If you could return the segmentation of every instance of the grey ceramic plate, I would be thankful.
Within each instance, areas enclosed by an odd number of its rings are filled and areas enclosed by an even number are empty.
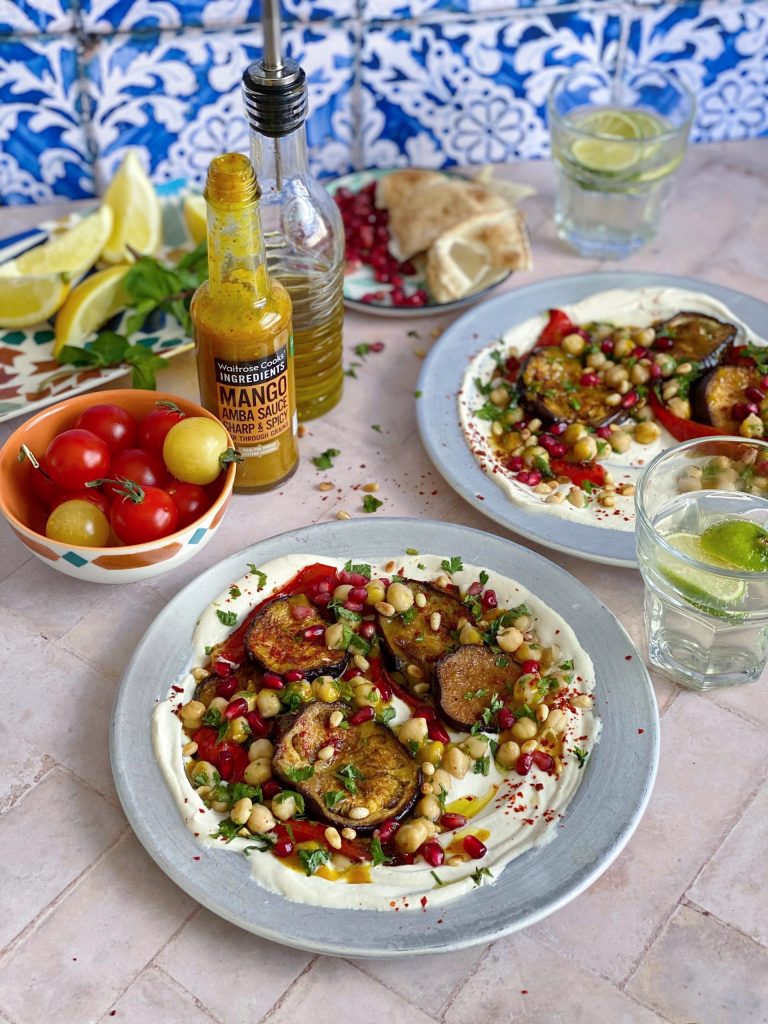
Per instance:
[[[127,817],[143,845],[166,874],[197,901],[242,928],[283,944],[327,954],[361,957],[393,957],[453,950],[489,941],[536,922],[573,899],[605,871],[632,835],[649,798],[658,760],[658,714],[648,674],[628,635],[595,596],[566,572],[530,551],[492,535],[439,522],[374,518],[312,526],[258,543],[214,566],[185,588],[156,618],[136,650],[120,686],[110,727],[113,776]],[[249,561],[258,564],[290,552],[364,560],[403,553],[406,545],[431,553],[462,556],[466,562],[490,567],[521,581],[571,624],[595,664],[597,709],[603,724],[601,737],[584,769],[585,775],[555,840],[512,861],[495,885],[484,886],[448,905],[402,913],[323,909],[290,902],[261,888],[250,876],[246,858],[199,846],[183,823],[153,756],[149,720],[156,702],[167,695],[169,685],[186,674],[191,660],[191,637],[196,620],[206,605],[244,572]]]
[[[567,276],[528,285],[489,300],[460,318],[446,330],[425,361],[417,387],[422,394],[417,404],[419,431],[428,454],[449,485],[478,510],[513,531],[553,549],[602,563],[632,567],[636,566],[634,533],[576,523],[516,506],[481,468],[467,445],[458,419],[457,396],[468,361],[477,351],[490,344],[515,325],[549,308],[576,302],[592,294],[614,288],[635,288],[661,286],[684,288],[705,293],[724,303],[758,335],[768,338],[768,304],[740,292],[692,278],[660,274],[629,272],[610,272]]]

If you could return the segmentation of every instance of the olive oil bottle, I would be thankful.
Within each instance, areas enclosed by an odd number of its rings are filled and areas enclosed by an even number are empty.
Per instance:
[[[223,422],[243,458],[236,470],[235,491],[247,492],[270,490],[291,476],[298,466],[298,456],[291,302],[286,288],[267,274],[259,210],[260,188],[248,157],[232,152],[214,158],[209,167],[205,192],[207,205],[209,278],[195,291],[190,310],[196,347],[198,375],[202,404]]]

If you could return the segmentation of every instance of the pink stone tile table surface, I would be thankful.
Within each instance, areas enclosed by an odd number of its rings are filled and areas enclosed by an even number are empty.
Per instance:
[[[223,526],[196,559],[157,580],[114,588],[65,578],[30,555],[3,522],[0,528],[0,635],[6,669],[0,736],[0,1017],[2,1024],[177,1024],[303,1024],[410,1024],[498,1022],[584,1024],[768,1024],[768,681],[699,697],[658,678],[653,680],[662,716],[662,751],[658,780],[644,819],[622,855],[590,890],[537,926],[484,947],[400,961],[336,959],[285,948],[241,931],[201,908],[164,876],[144,852],[124,819],[109,771],[108,730],[112,701],[129,654],[159,609],[202,570],[241,548],[285,530],[362,512],[362,484],[377,482],[382,514],[437,519],[493,532],[540,551],[585,583],[611,609],[644,652],[641,579],[635,570],[606,567],[543,549],[487,520],[450,490],[430,464],[416,432],[414,391],[424,355],[454,318],[443,315],[406,322],[349,313],[345,325],[345,362],[357,375],[346,379],[344,399],[328,416],[305,426],[300,470],[283,488],[260,497],[236,496]],[[686,275],[729,286],[768,302],[768,140],[695,146],[689,150],[658,238],[619,268]],[[531,232],[535,269],[505,283],[509,290],[546,278],[616,267],[576,257],[556,240],[552,218],[554,178],[546,161],[510,165],[504,173],[539,190],[523,206]],[[192,353],[178,357],[158,376],[161,389],[196,399],[197,383]],[[10,235],[67,208],[4,208],[0,232]],[[310,459],[329,447],[341,450],[332,469],[320,473]],[[384,350],[361,358],[353,349],[362,342],[384,341]],[[16,420],[0,428],[1,443],[17,424]]]

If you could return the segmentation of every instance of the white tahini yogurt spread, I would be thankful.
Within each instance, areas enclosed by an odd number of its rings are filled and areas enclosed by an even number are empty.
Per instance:
[[[593,709],[576,709],[564,742],[564,768],[558,779],[534,767],[527,776],[500,771],[491,756],[488,776],[468,772],[463,780],[455,779],[445,807],[449,812],[454,801],[472,794],[478,802],[493,793],[487,804],[460,829],[436,837],[444,847],[463,834],[485,830],[486,857],[451,867],[446,864],[434,869],[419,857],[414,864],[395,867],[383,865],[371,868],[371,883],[352,884],[297,872],[269,852],[251,851],[248,859],[253,877],[260,885],[289,899],[318,906],[376,910],[415,909],[450,901],[498,878],[507,863],[527,850],[555,839],[565,811],[585,774],[572,750],[577,747],[589,754],[598,738],[601,724]],[[224,640],[235,627],[223,625],[216,613],[218,609],[235,612],[239,625],[250,609],[291,580],[301,568],[318,561],[341,569],[345,561],[320,555],[289,555],[258,567],[267,577],[266,587],[258,591],[258,578],[250,573],[234,583],[241,595],[233,598],[227,590],[202,613],[193,634],[190,672],[181,680],[175,681],[167,699],[158,704],[152,716],[152,733],[155,756],[185,824],[204,846],[222,848],[222,840],[212,838],[224,816],[206,807],[185,775],[182,745],[187,740],[175,710],[191,699],[196,685],[191,668],[208,664],[205,649]],[[525,602],[533,616],[534,624],[543,645],[558,644],[563,660],[573,660],[573,692],[590,693],[594,686],[594,666],[569,625],[540,599],[519,583],[488,568],[488,586],[496,591],[500,608],[511,608]],[[410,579],[434,580],[441,571],[441,556],[422,555],[396,557],[397,569]],[[466,566],[451,578],[463,591],[478,577],[482,567]],[[237,837],[223,848],[241,856],[254,841]],[[407,704],[393,697],[397,714],[390,724],[397,727],[410,715]],[[386,576],[387,559],[372,564],[372,576]],[[462,739],[467,735],[451,732],[452,741]]]
[[[576,508],[567,501],[557,504],[547,504],[543,496],[517,481],[497,456],[491,443],[491,422],[476,419],[475,412],[487,400],[475,387],[474,379],[491,380],[495,366],[492,353],[500,351],[506,356],[515,348],[520,356],[532,349],[548,318],[546,310],[507,331],[500,340],[478,352],[471,360],[464,375],[458,396],[458,410],[461,425],[470,448],[482,468],[516,504],[546,514],[581,523],[632,533],[635,523],[634,498],[616,493],[616,506],[604,509],[593,502],[582,508]],[[768,344],[757,336],[723,304],[705,294],[682,289],[658,288],[618,289],[597,293],[576,303],[560,307],[577,326],[597,321],[618,326],[645,327],[683,311],[699,312],[734,324],[740,329],[735,343]],[[613,476],[616,484],[636,484],[642,470],[658,453],[678,443],[662,426],[660,436],[653,444],[641,445],[635,442],[625,454],[614,453],[601,463]]]

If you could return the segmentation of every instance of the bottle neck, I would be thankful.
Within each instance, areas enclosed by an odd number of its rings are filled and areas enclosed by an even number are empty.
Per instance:
[[[257,200],[234,205],[207,202],[209,288],[213,294],[228,292],[236,293],[239,300],[256,304],[266,301],[270,290],[265,261],[264,245]]]
[[[292,132],[275,140],[251,130],[251,157],[264,195],[282,191],[287,180],[309,176],[305,125],[303,123]]]

